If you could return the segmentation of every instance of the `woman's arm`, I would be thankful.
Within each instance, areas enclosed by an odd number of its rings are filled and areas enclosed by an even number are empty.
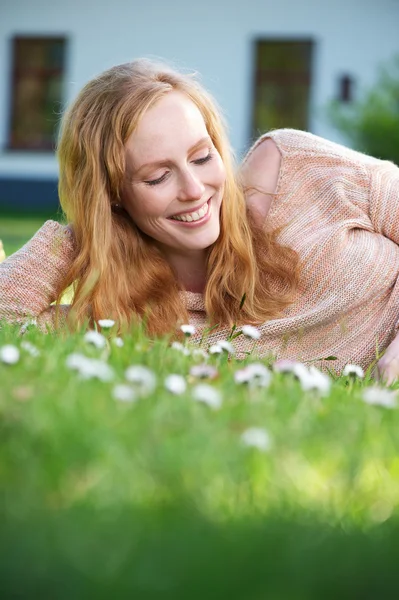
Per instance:
[[[395,165],[387,161],[379,161],[370,167],[370,203],[369,208],[371,221],[375,230],[399,245],[399,168]]]
[[[24,323],[28,320],[34,318],[41,329],[54,328],[55,307],[50,305],[58,296],[61,291],[65,280],[65,276],[74,258],[75,250],[73,235],[71,229],[54,221],[47,221],[28,243],[0,264],[0,318],[9,322]],[[62,308],[61,314],[66,312],[67,308]]]
[[[375,371],[375,376],[388,385],[389,385],[396,381],[399,377],[399,333],[398,333],[386,350],[383,357],[378,361]]]
[[[370,208],[370,218],[376,231],[398,244],[399,244],[399,168],[392,163],[386,162],[382,162],[371,167]],[[399,378],[399,332],[386,349],[383,357],[379,361],[376,368],[376,376],[389,385]]]

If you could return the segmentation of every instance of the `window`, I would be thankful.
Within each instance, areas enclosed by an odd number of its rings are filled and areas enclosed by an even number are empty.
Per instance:
[[[53,150],[54,146],[62,100],[62,88],[65,60],[66,38],[20,37],[15,37],[12,41],[12,78],[10,110],[9,149],[36,150]]]
[[[256,44],[255,82],[252,127],[252,136],[256,137],[267,130],[284,127],[290,127],[304,130],[308,129],[308,119],[311,79],[311,60],[313,43],[309,41],[285,41],[281,40],[271,41],[260,40]]]

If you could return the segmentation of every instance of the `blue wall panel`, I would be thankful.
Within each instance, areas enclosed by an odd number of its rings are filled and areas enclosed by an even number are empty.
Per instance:
[[[44,180],[38,179],[34,179],[0,178],[0,210],[8,210],[16,211],[23,210],[30,213],[51,212],[56,212],[59,207],[59,203],[57,187],[58,183],[57,179],[48,179]]]

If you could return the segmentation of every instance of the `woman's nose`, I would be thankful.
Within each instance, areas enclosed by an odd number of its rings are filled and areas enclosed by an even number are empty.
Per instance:
[[[188,171],[182,175],[180,182],[179,193],[178,198],[181,200],[200,200],[203,196],[205,189],[205,187],[201,180],[197,177],[190,171]]]

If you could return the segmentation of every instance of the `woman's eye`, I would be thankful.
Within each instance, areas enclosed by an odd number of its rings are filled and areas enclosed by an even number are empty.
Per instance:
[[[200,164],[198,165],[204,164],[208,162],[212,159],[213,156],[211,152],[208,152],[210,153],[206,156],[202,158],[196,160],[192,162],[196,163],[194,164]]]
[[[161,177],[153,180],[148,180],[144,182],[145,184],[150,185],[156,185],[162,183],[165,179],[167,175],[167,173],[164,173]]]
[[[162,183],[167,177],[169,172],[165,172],[160,178],[149,180],[144,181],[145,184],[151,186],[157,185]],[[205,157],[194,160],[193,163],[197,165],[202,165],[208,162],[212,159],[213,155],[212,152],[208,152],[210,153]]]

